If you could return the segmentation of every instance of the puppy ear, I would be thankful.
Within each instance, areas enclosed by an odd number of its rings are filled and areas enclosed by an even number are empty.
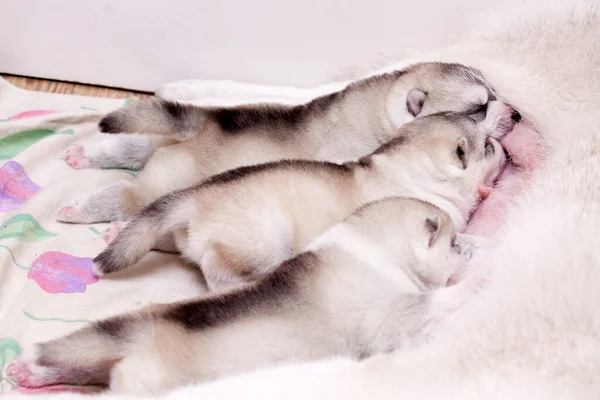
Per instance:
[[[512,130],[516,123],[516,118],[514,118],[516,111],[511,107],[500,101],[491,101],[489,104],[485,120],[483,124],[484,133],[497,139],[501,138]]]
[[[406,102],[407,108],[411,115],[414,117],[421,113],[427,94],[420,90],[415,88],[415,89],[410,90],[407,96],[407,100]]]
[[[432,247],[440,236],[441,222],[439,216],[434,216],[425,220],[425,227],[426,231],[430,234],[429,243],[429,247]]]

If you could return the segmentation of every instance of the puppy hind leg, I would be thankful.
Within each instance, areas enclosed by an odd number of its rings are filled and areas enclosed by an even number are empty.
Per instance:
[[[45,367],[40,365],[35,362],[35,357],[27,356],[22,356],[9,364],[6,370],[6,376],[20,387],[31,388],[37,388],[62,383],[64,379],[61,378],[61,373],[53,368]]]
[[[164,252],[169,253],[179,253],[179,251],[174,238],[172,234],[167,234],[158,240],[155,244],[152,250]],[[128,222],[122,221],[115,221],[104,231],[102,237],[105,241],[108,244],[112,243],[126,226]]]
[[[15,360],[7,368],[7,376],[22,387],[35,388],[58,384],[73,384],[77,385],[98,384],[107,384],[110,369],[115,362],[123,357],[132,334],[131,326],[134,321],[120,317],[105,320],[95,323],[61,338],[38,344]]]
[[[238,269],[234,268],[235,264],[228,260],[222,248],[218,251],[212,247],[206,251],[199,264],[204,275],[207,286],[210,291],[218,291],[228,289],[235,286],[239,286],[249,282],[251,278],[248,273],[240,268]]]
[[[194,343],[190,341],[180,328],[167,323],[154,324],[151,337],[142,343],[137,343],[134,350],[120,361],[116,363],[110,374],[109,386],[113,392],[143,395],[156,395],[168,389],[193,383],[196,377],[194,371],[198,362],[195,357],[193,349]]]
[[[174,139],[152,135],[105,135],[103,134],[74,144],[67,149],[62,157],[68,165],[76,169],[89,168],[122,168],[138,170],[143,167],[154,151],[160,147],[175,143]]]
[[[229,245],[224,242],[212,242],[212,245],[208,246],[199,264],[204,274],[207,285],[210,290],[220,290],[245,284],[259,279],[275,269],[281,263],[294,255],[291,240],[280,238],[267,238],[268,247],[259,241],[253,242],[247,242],[231,240]]]
[[[210,290],[220,290],[231,286],[253,281],[272,271],[281,263],[295,254],[296,242],[296,226],[287,211],[272,205],[267,205],[263,208],[250,207],[241,203],[236,208],[223,212],[199,213],[190,220],[186,230],[175,231],[175,239],[183,257],[200,266]]]
[[[170,373],[160,359],[153,355],[145,349],[138,349],[135,353],[125,358],[117,363],[110,373],[109,386],[112,392],[122,394],[151,395],[158,394],[162,387],[161,382],[165,374]]]
[[[122,221],[116,221],[111,223],[109,227],[103,232],[102,237],[107,244],[109,244],[113,242],[121,231],[123,230],[126,225],[126,222]]]
[[[179,250],[177,246],[176,242],[172,233],[169,233],[158,240],[154,245],[153,250],[169,253],[179,253]]]
[[[57,221],[73,223],[89,223],[110,222],[120,220],[125,220],[140,210],[143,206],[135,183],[126,180],[122,180],[91,193],[81,200],[60,209],[55,217]]]

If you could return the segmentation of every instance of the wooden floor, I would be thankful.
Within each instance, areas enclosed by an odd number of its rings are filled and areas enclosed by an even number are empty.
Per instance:
[[[107,98],[141,98],[150,97],[152,93],[137,92],[105,87],[82,84],[33,78],[2,74],[2,77],[12,84],[18,87],[30,90],[54,93],[71,94]]]

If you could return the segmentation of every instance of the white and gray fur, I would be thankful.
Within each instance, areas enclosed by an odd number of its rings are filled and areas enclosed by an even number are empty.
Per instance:
[[[472,281],[444,289],[449,277],[463,261],[454,245],[455,234],[450,216],[430,204],[407,198],[390,198],[366,205],[318,238],[305,252],[285,262],[271,274],[244,288],[180,303],[154,306],[141,311],[105,319],[62,338],[40,344],[23,367],[32,373],[26,384],[32,386],[61,383],[70,384],[105,384],[114,391],[142,394],[157,394],[168,389],[281,363],[314,360],[341,355],[358,359],[413,346],[423,340],[441,319],[459,307],[475,288]]]
[[[59,211],[57,219],[64,222],[87,223],[125,220],[162,195],[197,184],[205,178],[237,167],[286,159],[304,159],[337,162],[353,161],[371,152],[392,138],[399,127],[415,118],[443,111],[465,112],[476,118],[484,118],[488,102],[495,99],[493,92],[477,71],[458,64],[424,63],[403,70],[368,78],[351,84],[342,90],[319,97],[307,103],[296,105],[265,104],[230,107],[202,107],[163,100],[142,101],[109,114],[100,123],[101,132],[136,134],[113,137],[108,136],[99,143],[97,138],[88,144],[77,144],[67,151],[67,160],[76,167],[128,167],[146,165],[134,181],[121,181],[91,193]],[[139,133],[165,135],[161,140]],[[140,159],[131,159],[136,153]]]
[[[490,136],[506,126],[485,120],[477,122],[465,114],[441,113],[421,118],[403,126],[397,133],[397,137],[357,162],[340,164],[303,160],[278,162],[240,168],[213,177],[197,186],[175,192],[155,201],[134,217],[108,248],[95,258],[94,267],[97,274],[102,275],[122,270],[136,263],[154,247],[161,238],[173,233],[177,248],[185,259],[201,268],[209,288],[215,290],[257,279],[300,251],[317,236],[364,204],[390,196],[411,197],[430,202],[448,213],[458,229],[462,229],[479,199],[478,188],[481,184],[491,185],[502,169],[506,159],[500,144]]]

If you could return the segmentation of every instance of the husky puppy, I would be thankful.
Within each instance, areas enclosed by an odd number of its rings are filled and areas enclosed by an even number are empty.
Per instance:
[[[389,198],[366,205],[319,237],[305,252],[285,262],[271,274],[243,288],[182,303],[152,306],[141,311],[105,319],[62,338],[37,345],[35,353],[27,361],[19,360],[8,367],[8,375],[22,386],[33,387],[59,383],[74,384],[109,384],[112,391],[142,394],[156,394],[167,389],[279,363],[303,360],[316,360],[338,355],[361,359],[380,353],[414,346],[443,317],[459,307],[475,288],[471,281],[441,290],[463,259],[453,245],[456,234],[449,216],[433,205],[413,199]]]
[[[156,133],[154,138],[136,135],[107,136],[99,143],[96,139],[87,146],[77,145],[67,151],[66,160],[75,167],[146,167],[133,181],[123,180],[89,194],[71,205],[62,208],[56,216],[59,221],[78,223],[108,222],[118,220],[125,220],[162,195],[197,184],[205,178],[237,167],[288,159],[306,159],[338,162],[353,161],[370,153],[393,137],[398,128],[415,118],[443,111],[466,112],[478,118],[484,118],[488,101],[496,99],[477,71],[458,64],[422,63],[402,70],[368,78],[351,84],[342,90],[319,97],[307,103],[298,105],[265,104],[230,107],[202,107],[162,100],[143,101],[109,114],[100,123],[100,131],[108,133]],[[513,111],[506,106],[503,111],[509,115]]]
[[[394,139],[359,161],[342,164],[299,160],[278,162],[240,168],[214,177],[197,186],[173,193],[155,201],[134,218],[105,250],[95,258],[95,272],[100,275],[116,272],[136,263],[166,235],[174,234],[177,249],[184,258],[202,269],[209,288],[213,290],[253,280],[269,272],[283,261],[294,256],[324,231],[366,203],[391,196],[411,197],[430,202],[448,213],[458,229],[462,229],[469,215],[479,200],[478,187],[491,184],[501,171],[506,160],[502,147],[489,135],[507,127],[499,124],[490,126],[488,121],[476,122],[464,114],[440,113],[417,119],[401,128]]]

